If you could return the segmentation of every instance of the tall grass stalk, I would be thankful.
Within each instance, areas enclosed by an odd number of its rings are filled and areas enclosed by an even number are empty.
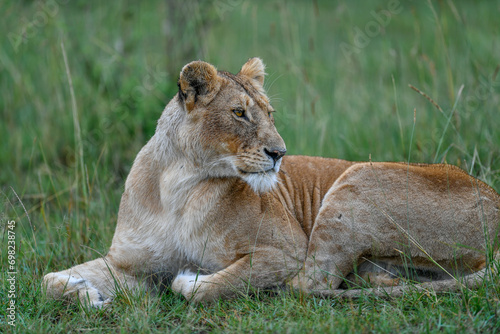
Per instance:
[[[462,85],[459,89],[455,102],[449,114],[445,127],[443,131],[437,147],[434,159],[435,164],[438,160],[440,149],[444,139],[447,130],[456,109],[464,87],[464,85]]]
[[[84,159],[82,139],[79,119],[77,106],[76,99],[74,91],[72,78],[64,45],[64,41],[61,41],[61,44],[60,44],[64,62],[68,83],[71,99],[71,107],[73,119],[74,133],[75,150],[77,153],[77,158],[76,160],[80,163],[75,165],[75,176],[76,192],[75,191],[76,200],[75,201],[77,205],[76,212],[77,220],[79,220],[79,210],[78,206],[79,202],[78,197],[80,178],[81,176],[81,188],[83,192],[83,196],[86,204],[88,201],[88,197],[86,184],[85,179],[86,172],[86,168],[84,164]],[[78,173],[78,167],[81,170]]]

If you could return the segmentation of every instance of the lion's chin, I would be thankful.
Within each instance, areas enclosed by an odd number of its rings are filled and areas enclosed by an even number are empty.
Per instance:
[[[276,185],[278,181],[277,174],[274,170],[264,173],[258,173],[246,174],[242,177],[245,182],[253,189],[253,191],[259,194],[268,192],[272,190]]]

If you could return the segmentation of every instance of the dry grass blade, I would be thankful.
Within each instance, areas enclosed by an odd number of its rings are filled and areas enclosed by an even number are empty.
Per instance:
[[[444,112],[442,108],[430,97],[425,93],[419,89],[414,86],[410,84],[409,83],[409,87],[417,92],[426,98],[430,102],[444,115]]]

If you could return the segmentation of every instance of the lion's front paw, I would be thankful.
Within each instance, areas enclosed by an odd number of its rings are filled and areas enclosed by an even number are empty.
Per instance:
[[[189,271],[185,271],[178,274],[172,283],[172,290],[181,294],[188,300],[197,301],[201,300],[203,295],[202,290],[202,285],[204,285],[205,281],[210,275],[200,275]]]
[[[172,283],[172,290],[181,294],[187,299],[190,300],[195,293],[200,284],[198,281],[201,276],[188,271],[186,272],[182,272],[178,274]]]
[[[100,308],[108,306],[111,303],[112,299],[103,294],[88,281],[82,278],[78,278],[72,275],[57,273],[50,273],[44,276],[42,285],[46,286],[46,292],[48,296],[56,299],[61,298],[78,298],[82,304],[87,305],[91,307]]]

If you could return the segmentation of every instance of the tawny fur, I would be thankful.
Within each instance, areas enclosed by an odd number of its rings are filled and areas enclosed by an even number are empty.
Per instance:
[[[60,272],[47,274],[44,280],[48,295],[57,298],[65,296],[99,307],[109,304],[117,288],[142,286],[156,291],[171,283],[172,289],[195,301],[207,301],[247,293],[249,289],[270,288],[287,284],[308,293],[351,296],[358,295],[360,290],[340,290],[345,284],[399,285],[403,277],[423,282],[420,287],[441,290],[460,288],[460,284],[449,275],[465,276],[464,282],[472,284],[484,274],[488,252],[496,250],[498,245],[500,196],[484,183],[449,165],[412,165],[396,163],[357,163],[334,159],[300,156],[283,157],[285,145],[274,125],[273,110],[263,89],[264,65],[259,58],[248,60],[237,75],[217,71],[212,65],[199,61],[187,64],[180,73],[179,92],[166,107],[158,123],[156,133],[138,154],[126,182],[112,244],[106,256]],[[395,295],[404,293],[406,286],[394,286],[388,292]],[[387,290],[373,289],[373,294],[386,294]],[[409,267],[415,274],[408,274]]]

